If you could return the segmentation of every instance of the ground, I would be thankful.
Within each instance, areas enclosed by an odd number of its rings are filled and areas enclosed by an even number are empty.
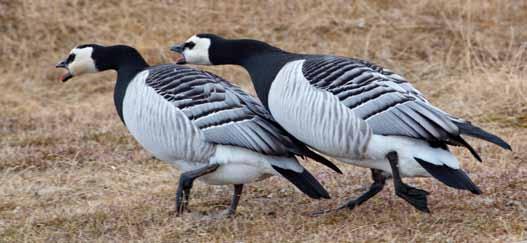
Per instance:
[[[513,242],[527,239],[527,85],[527,2],[514,0],[462,1],[445,0],[263,1],[231,1],[61,0],[0,0],[0,224],[0,242],[142,241],[147,242],[205,241],[252,242],[270,241],[279,242],[346,242],[423,242],[428,241]],[[404,75],[437,106],[450,113],[464,118],[502,137],[512,145],[512,152],[475,139],[468,140],[483,156],[483,163],[476,162],[466,150],[454,149],[455,153],[470,176],[485,193],[479,196],[449,188],[434,179],[406,179],[408,183],[430,191],[429,204],[432,214],[420,213],[394,195],[391,183],[376,197],[356,209],[312,218],[307,214],[316,210],[335,207],[348,198],[358,195],[371,183],[368,170],[340,163],[345,175],[338,175],[309,161],[303,162],[328,189],[333,199],[318,201],[310,200],[283,179],[276,177],[246,186],[236,217],[232,219],[215,219],[214,215],[228,206],[232,188],[195,183],[190,204],[192,211],[178,218],[171,215],[179,172],[163,162],[153,158],[134,141],[116,115],[112,97],[115,74],[110,72],[75,78],[64,84],[56,79],[62,73],[53,66],[76,45],[83,43],[128,44],[137,47],[152,64],[171,62],[168,47],[200,32],[211,32],[231,37],[247,37],[261,39],[287,50],[308,53],[327,53],[366,59]],[[238,67],[227,66],[208,68],[247,89],[252,90],[247,74]]]

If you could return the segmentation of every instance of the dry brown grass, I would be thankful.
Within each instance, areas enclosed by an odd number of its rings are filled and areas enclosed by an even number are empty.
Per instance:
[[[154,2],[143,0],[120,1],[116,0],[0,0],[0,163],[0,242],[136,241],[159,242],[189,241],[276,241],[316,242],[321,241],[482,241],[509,242],[527,239],[527,102],[526,94],[527,2],[511,0],[463,1],[439,0],[403,0],[261,1],[253,0],[241,1],[169,0]],[[185,39],[196,32],[213,32],[232,37],[249,37],[262,39],[292,51],[316,53],[331,53],[368,59],[403,73],[435,103],[447,111],[470,119],[512,143],[514,152],[503,151],[485,142],[470,140],[484,157],[484,164],[478,164],[464,151],[455,150],[471,176],[485,192],[481,197],[451,189],[431,179],[408,180],[432,192],[430,199],[431,215],[420,214],[394,195],[390,187],[375,198],[352,211],[312,218],[303,214],[321,208],[333,207],[348,197],[359,194],[362,187],[370,183],[368,170],[340,164],[346,175],[339,176],[310,163],[306,163],[333,195],[333,200],[311,201],[281,179],[275,178],[248,186],[235,219],[213,220],[208,216],[226,207],[232,188],[196,184],[190,207],[195,211],[180,218],[170,217],[178,173],[164,163],[153,159],[135,143],[117,118],[112,101],[114,73],[90,75],[62,84],[55,79],[60,72],[52,66],[77,44],[91,42],[106,44],[124,43],[138,47],[152,63],[168,62],[167,46]],[[248,76],[237,67],[214,67],[209,69],[249,89]]]

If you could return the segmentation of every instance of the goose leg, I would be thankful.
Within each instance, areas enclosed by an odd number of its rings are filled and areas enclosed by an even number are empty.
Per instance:
[[[184,188],[182,189],[183,195],[182,205],[181,206],[182,210],[187,210],[188,212],[188,206],[190,198],[190,193],[192,185],[190,187]],[[177,198],[177,194],[176,193],[176,198]],[[177,199],[176,200],[177,203]],[[179,189],[179,186],[178,187]]]
[[[342,209],[347,208],[351,210],[365,202],[374,196],[378,193],[384,188],[385,182],[387,178],[383,175],[381,170],[371,169],[373,182],[368,190],[357,198],[350,199],[345,203],[335,209],[331,209],[319,211],[311,213],[312,216],[316,216],[334,211],[337,211]]]
[[[396,152],[392,151],[387,154],[386,157],[389,161],[392,171],[393,178],[396,195],[402,198],[413,206],[420,211],[430,213],[427,204],[427,195],[430,195],[427,191],[415,188],[408,185],[403,182],[400,175],[398,163],[398,156]]]
[[[344,204],[337,208],[337,210],[344,209],[342,208],[347,208],[351,210],[355,207],[360,205],[374,196],[380,192],[384,187],[386,179],[387,178],[383,175],[381,170],[373,169],[371,169],[373,182],[370,187],[367,191],[357,198],[353,199],[351,199]]]
[[[212,164],[214,165],[209,165],[205,167],[190,171],[181,174],[178,186],[176,193],[176,215],[179,216],[185,209],[188,205],[189,196],[193,183],[193,181],[197,178],[215,171],[219,166],[218,164]]]
[[[236,211],[242,192],[243,188],[243,184],[235,184],[234,187],[234,192],[232,197],[231,204],[229,208],[226,213],[226,216],[229,217],[234,215]]]

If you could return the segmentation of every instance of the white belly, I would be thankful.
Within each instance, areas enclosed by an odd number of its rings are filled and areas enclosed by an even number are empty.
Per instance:
[[[255,167],[251,165],[243,164],[224,164],[219,167],[216,171],[207,175],[201,177],[200,180],[201,180],[208,184],[217,185],[240,184],[245,184],[266,179],[274,174],[266,173],[259,168]]]
[[[399,160],[398,167],[399,167],[400,175],[403,177],[429,177],[430,175],[426,170],[413,159],[404,158]],[[390,175],[392,174],[391,166],[389,162],[386,158],[374,160],[375,159],[368,159],[356,160],[345,158],[336,158],[339,160],[347,163],[366,168],[378,169],[383,171]]]
[[[458,160],[450,151],[439,148],[432,148],[426,141],[400,136],[391,136],[373,135],[368,146],[366,160],[354,160],[347,158],[338,158],[339,160],[363,167],[379,169],[391,174],[391,166],[386,158],[386,154],[392,151],[397,152],[398,158],[398,164],[399,170],[402,176],[411,177],[427,177],[431,175],[413,158],[419,158],[432,164],[439,165],[445,165],[453,169],[460,169]]]
[[[272,168],[272,164],[278,164],[281,168],[285,168],[294,171],[299,172],[303,170],[300,164],[293,158],[270,156],[265,155],[246,149],[238,147],[226,145],[218,145],[214,154],[210,159],[210,163],[214,163],[222,165],[214,172],[202,178],[206,183],[213,184],[243,184],[264,179],[272,175],[277,175],[278,173]]]
[[[198,180],[202,181],[207,184],[216,185],[245,184],[265,179],[275,174],[275,172],[271,168],[265,169],[257,165],[249,163],[240,163],[232,162],[230,163],[220,164],[220,166],[214,171],[208,174],[198,178]],[[198,169],[209,164],[198,163],[183,161],[172,161],[171,164],[175,166],[183,173],[189,171]]]

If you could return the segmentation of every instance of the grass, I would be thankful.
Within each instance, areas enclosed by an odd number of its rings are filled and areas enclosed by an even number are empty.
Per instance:
[[[527,239],[527,98],[527,70],[527,2],[511,0],[465,1],[433,0],[353,0],[233,1],[177,0],[151,1],[83,0],[0,0],[0,242],[143,241],[147,242],[204,241],[253,242],[263,241],[286,242],[354,241],[361,242],[421,242],[430,241],[513,242]],[[508,152],[478,140],[469,140],[483,156],[484,164],[476,163],[465,150],[454,149],[465,169],[485,193],[479,197],[451,189],[432,179],[410,179],[406,181],[432,192],[429,201],[432,215],[419,213],[394,195],[391,184],[376,197],[352,211],[345,211],[316,218],[306,216],[307,212],[336,206],[348,198],[359,194],[370,182],[368,170],[339,163],[346,175],[340,176],[309,162],[304,163],[331,192],[333,200],[311,201],[278,176],[247,186],[235,219],[216,219],[212,216],[228,206],[232,188],[196,184],[190,205],[193,212],[178,218],[170,216],[179,173],[165,163],[154,159],[133,140],[119,120],[113,106],[112,96],[115,74],[109,73],[84,76],[63,84],[56,79],[61,72],[53,66],[77,44],[94,42],[104,44],[125,43],[137,47],[152,64],[170,62],[169,46],[199,32],[212,32],[232,37],[248,37],[262,39],[288,50],[311,53],[329,53],[367,59],[403,74],[435,104],[448,112],[470,120],[510,142],[514,152]],[[206,67],[251,91],[248,75],[238,67]]]

